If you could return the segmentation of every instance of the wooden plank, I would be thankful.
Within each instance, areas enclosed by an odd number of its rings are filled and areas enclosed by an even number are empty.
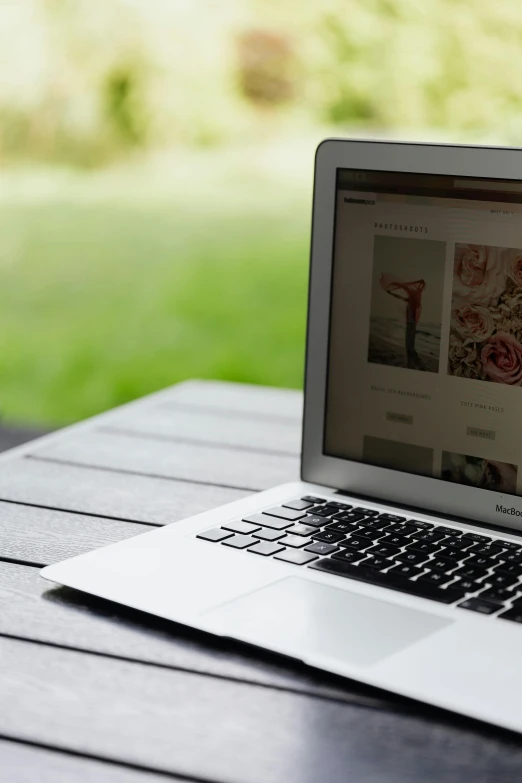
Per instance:
[[[216,381],[196,380],[190,380],[176,385],[161,393],[161,400],[167,402],[171,400],[204,409],[219,411],[227,410],[236,412],[251,413],[257,416],[271,416],[278,418],[300,419],[302,415],[303,396],[301,391],[247,384]]]
[[[143,524],[123,522],[32,507],[0,502],[0,559],[7,559],[40,565],[50,564],[96,548],[116,542],[137,534],[150,531],[151,527]]]
[[[159,479],[104,470],[18,457],[0,464],[0,500],[8,500],[45,507],[158,525],[167,524],[239,499],[248,494],[246,491],[188,482]]]
[[[0,740],[0,762],[3,780],[7,783],[27,783],[32,780],[36,783],[163,783],[167,780],[165,776],[92,759],[6,740]],[[175,778],[181,783],[188,782],[186,778]]]
[[[316,698],[111,659],[2,637],[0,643],[0,703],[10,706],[0,712],[0,735],[86,754],[195,778],[232,783],[298,783],[339,780],[412,783],[427,779],[455,783],[465,777],[477,783],[492,781],[511,783],[522,775],[522,747],[497,732],[475,730],[477,725],[442,717],[433,710],[411,714],[355,707],[333,700]]]
[[[268,488],[288,481],[297,480],[299,476],[299,462],[296,457],[241,451],[226,447],[198,444],[165,442],[145,437],[95,431],[63,438],[29,453],[39,457],[70,464],[93,466],[181,480],[197,480],[207,483],[254,491]]]
[[[0,635],[22,638],[185,670],[305,693],[326,696],[371,704],[382,703],[367,688],[341,684],[332,678],[276,657],[248,651],[245,646],[225,642],[215,637],[103,601],[72,590],[52,586],[41,578],[36,568],[0,562]]]
[[[273,420],[269,418],[259,418],[252,414],[237,414],[231,411],[217,413],[212,411],[172,403],[171,405],[156,405],[149,408],[116,410],[111,419],[102,426],[103,430],[118,431],[134,434],[143,434],[176,441],[192,441],[239,447],[254,451],[299,455],[301,448],[301,429],[299,420]]]

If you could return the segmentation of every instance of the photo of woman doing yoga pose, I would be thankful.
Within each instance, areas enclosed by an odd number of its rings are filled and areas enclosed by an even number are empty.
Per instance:
[[[368,362],[402,368],[412,371],[438,372],[439,366],[442,305],[446,249],[446,243],[432,240],[376,235],[374,239],[369,342],[368,347]]]
[[[385,291],[392,296],[405,302],[406,326],[405,345],[407,361],[407,368],[414,369],[425,370],[425,366],[415,350],[415,343],[417,326],[421,313],[421,304],[422,294],[426,286],[426,282],[422,279],[411,282],[404,282],[392,275],[383,273],[380,277],[380,284]]]

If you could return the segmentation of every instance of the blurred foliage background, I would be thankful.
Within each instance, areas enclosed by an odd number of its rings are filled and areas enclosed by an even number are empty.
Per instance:
[[[55,425],[82,418],[187,377],[206,377],[299,387],[302,381],[313,148],[323,136],[368,136],[519,144],[522,137],[522,7],[517,0],[277,0],[0,0],[0,287],[0,414],[6,418]]]

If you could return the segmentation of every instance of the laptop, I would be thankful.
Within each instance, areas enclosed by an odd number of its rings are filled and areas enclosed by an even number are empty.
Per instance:
[[[301,480],[43,569],[46,579],[217,635],[289,656],[317,668],[513,730],[522,731],[522,291],[522,151],[514,149],[327,139],[318,147],[315,162]]]

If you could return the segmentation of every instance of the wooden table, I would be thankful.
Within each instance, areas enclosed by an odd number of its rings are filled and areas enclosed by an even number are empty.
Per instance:
[[[188,382],[8,452],[0,460],[0,780],[9,783],[154,783],[170,778],[187,781],[234,783],[328,783],[332,781],[402,783],[518,781],[522,775],[522,744],[518,737],[362,687],[238,645],[225,645],[208,636],[62,588],[53,588],[39,577],[38,567],[166,524],[299,476],[301,396],[298,392],[211,382]]]

